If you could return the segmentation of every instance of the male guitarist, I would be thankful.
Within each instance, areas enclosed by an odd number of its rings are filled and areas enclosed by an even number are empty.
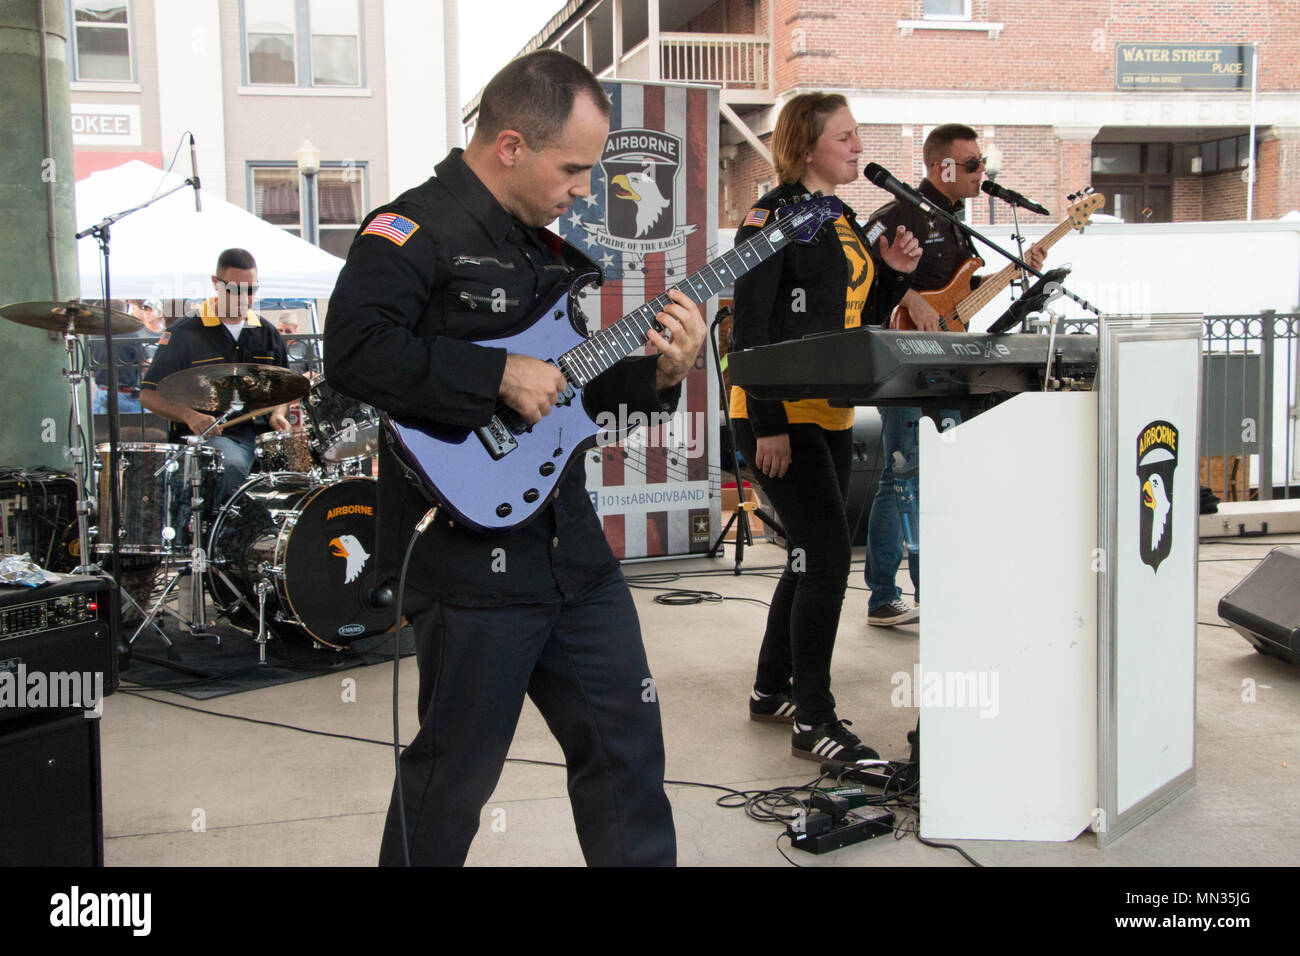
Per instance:
[[[918,482],[918,424],[922,409],[914,407],[886,407],[880,409],[885,464],[869,518],[865,573],[865,582],[871,590],[868,607],[868,624],[875,626],[895,626],[919,619]],[[945,287],[964,261],[976,255],[967,236],[949,222],[926,214],[910,204],[894,200],[873,213],[871,225],[882,223],[890,234],[901,225],[921,241],[922,258],[912,276],[911,286],[900,302],[899,309],[906,309],[916,329],[929,332],[942,332],[941,316],[918,292]],[[979,195],[985,163],[974,130],[964,124],[947,124],[936,127],[922,145],[926,176],[917,190],[933,205],[959,217],[965,201]],[[905,602],[895,580],[907,540],[910,572],[917,607]],[[1046,251],[1035,246],[1028,249],[1027,262],[1041,270]],[[944,428],[961,421],[955,411],[942,413]]]
[[[675,862],[674,826],[663,786],[664,754],[659,711],[630,592],[594,513],[580,463],[563,477],[552,500],[531,521],[503,534],[483,536],[447,519],[445,508],[414,547],[404,608],[414,630],[419,668],[419,732],[401,757],[405,828],[412,864],[462,864],[500,774],[526,694],[534,701],[564,751],[578,840],[589,864],[670,865]],[[543,228],[590,192],[591,173],[607,139],[610,104],[596,78],[577,61],[547,49],[509,63],[486,85],[472,142],[437,164],[434,177],[367,216],[354,240],[330,301],[325,334],[326,375],[335,388],[395,416],[470,428],[488,424],[501,401],[534,425],[560,401],[568,383],[558,368],[537,358],[473,343],[528,328],[535,305],[574,267],[595,268],[582,253]],[[656,316],[668,335],[648,334],[659,354],[624,359],[583,389],[589,411],[670,412],[705,337],[705,324],[689,298],[673,291],[672,303]],[[431,504],[405,476],[387,438],[381,445],[377,528],[379,580],[394,584],[409,536]],[[381,865],[403,862],[402,818],[395,786],[380,852]]]

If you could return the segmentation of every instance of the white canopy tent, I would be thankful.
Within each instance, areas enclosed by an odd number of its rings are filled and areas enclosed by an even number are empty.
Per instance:
[[[193,191],[186,188],[113,224],[110,229],[111,295],[115,298],[201,299],[213,294],[210,280],[219,252],[232,246],[247,249],[257,261],[261,297],[328,298],[344,261],[232,204],[202,192],[202,212],[195,212]],[[134,160],[112,169],[96,172],[75,184],[77,231],[183,183],[186,178]],[[86,237],[77,243],[82,298],[101,298],[101,255],[94,237]]]

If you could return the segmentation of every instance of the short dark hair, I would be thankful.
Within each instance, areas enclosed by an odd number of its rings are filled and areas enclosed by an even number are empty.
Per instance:
[[[610,112],[610,103],[596,77],[582,63],[556,50],[539,50],[516,59],[504,67],[489,81],[481,96],[474,138],[494,139],[502,130],[511,129],[520,133],[529,147],[534,150],[542,149],[558,140],[579,94],[587,94],[606,117]]]
[[[229,248],[220,253],[216,265],[215,274],[219,276],[227,269],[252,270],[257,268],[254,258],[250,252],[241,248]]]
[[[974,129],[963,124],[951,123],[935,127],[926,138],[923,147],[923,159],[927,167],[934,163],[942,160],[953,143],[960,140],[967,140],[974,141],[978,139],[978,135]]]
[[[780,180],[784,185],[798,181],[805,171],[807,155],[824,131],[827,120],[840,109],[848,106],[845,96],[835,93],[812,92],[797,95],[784,105],[778,117],[771,141],[771,149],[774,164]]]

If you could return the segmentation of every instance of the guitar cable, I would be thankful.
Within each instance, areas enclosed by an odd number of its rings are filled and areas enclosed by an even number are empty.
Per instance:
[[[402,626],[402,613],[408,568],[415,544],[436,518],[440,505],[434,505],[417,523],[409,541],[401,566],[396,601],[394,625],[395,631],[393,666],[393,701],[392,708],[393,730],[393,746],[396,775],[395,787],[397,794],[404,864],[407,868],[411,867],[409,839],[405,814],[404,793],[400,761],[402,748],[400,743],[399,712],[400,637]],[[440,642],[440,656],[429,701],[430,713],[434,705],[443,667],[441,649],[445,642]]]

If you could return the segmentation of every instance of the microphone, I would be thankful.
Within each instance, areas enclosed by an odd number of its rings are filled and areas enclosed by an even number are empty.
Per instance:
[[[985,180],[981,186],[981,190],[986,194],[992,197],[1001,199],[1008,203],[1028,210],[1041,215],[1050,215],[1049,211],[1041,205],[1031,201],[1014,191],[998,185],[991,180]]]
[[[201,212],[200,181],[197,172],[196,151],[194,138],[192,133],[190,133],[190,150],[192,174],[192,183],[194,191],[195,207],[195,212]]]
[[[874,162],[867,164],[864,170],[864,177],[877,186],[910,204],[919,208],[924,212],[929,213],[933,211],[931,204],[909,186],[896,179],[882,166]]]

